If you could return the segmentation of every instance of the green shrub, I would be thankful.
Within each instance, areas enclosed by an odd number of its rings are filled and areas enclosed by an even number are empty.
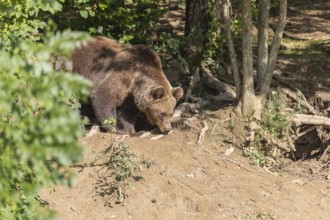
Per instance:
[[[280,93],[274,93],[271,97],[271,98],[266,105],[262,114],[261,120],[261,124],[263,128],[264,128],[271,134],[276,138],[281,138],[287,133],[289,129],[291,124],[290,119],[290,115],[282,111],[286,108],[286,106],[284,102],[281,98],[279,94]]]
[[[54,216],[50,210],[43,208],[36,198],[40,189],[55,184],[70,184],[72,173],[68,171],[68,166],[77,161],[81,157],[82,149],[78,144],[78,139],[82,134],[80,114],[77,108],[77,100],[87,98],[89,82],[76,75],[61,71],[55,71],[49,61],[52,56],[66,56],[74,47],[76,42],[86,39],[87,35],[71,31],[57,32],[51,31],[52,23],[45,30],[46,24],[43,20],[44,13],[54,13],[62,7],[57,1],[49,0],[39,0],[11,1],[1,1],[0,12],[0,26],[3,30],[0,34],[0,164],[0,219],[48,219]]]

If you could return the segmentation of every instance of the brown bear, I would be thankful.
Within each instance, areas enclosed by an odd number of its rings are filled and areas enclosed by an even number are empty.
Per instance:
[[[72,55],[73,71],[78,73],[92,81],[93,84],[90,99],[95,112],[96,117],[106,130],[111,131],[115,128],[118,133],[126,133],[130,134],[135,133],[135,125],[137,117],[141,111],[145,114],[150,124],[157,125],[161,132],[166,133],[172,129],[171,124],[171,117],[177,102],[183,95],[183,91],[181,87],[172,87],[163,72],[159,56],[154,51],[143,46],[124,45],[120,44],[113,40],[103,37],[95,37],[88,41],[86,45],[76,48]],[[115,119],[116,126],[104,122],[111,118]]]

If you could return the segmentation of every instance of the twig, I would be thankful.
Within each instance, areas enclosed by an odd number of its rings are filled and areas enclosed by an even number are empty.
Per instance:
[[[312,126],[306,129],[306,130],[302,132],[297,134],[296,136],[296,140],[297,139],[302,136],[308,133],[316,128],[316,126]]]
[[[305,182],[301,185],[305,185],[306,183],[310,182],[313,177],[323,169],[330,164],[330,159],[329,161],[316,170],[308,179],[309,180]]]
[[[204,126],[199,135],[198,141],[198,145],[201,145],[203,143],[205,135],[205,133],[209,128],[209,127],[206,121],[204,119],[203,124]]]
[[[242,168],[250,172],[254,172],[252,170],[242,165],[235,161],[228,158],[222,157],[220,154],[219,156],[220,158],[225,161],[228,161],[235,164],[241,168]]]
[[[320,160],[322,160],[326,157],[325,156],[330,149],[330,144],[325,150],[320,158]]]
[[[215,128],[220,124],[216,123],[213,128],[211,134],[213,135],[215,131]]]
[[[186,186],[195,192],[200,195],[200,196],[205,198],[205,197],[202,193],[195,189],[190,185],[182,181],[177,178],[176,179],[177,181],[182,184]]]

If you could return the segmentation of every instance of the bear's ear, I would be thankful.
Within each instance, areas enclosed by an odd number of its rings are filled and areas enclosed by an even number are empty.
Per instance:
[[[154,100],[160,99],[164,97],[165,93],[165,88],[161,86],[160,86],[156,88],[151,91],[151,94]]]
[[[172,94],[176,100],[179,100],[183,95],[183,89],[180,87],[174,87],[172,90]]]

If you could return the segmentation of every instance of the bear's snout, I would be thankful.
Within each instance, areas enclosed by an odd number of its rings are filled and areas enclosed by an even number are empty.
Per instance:
[[[170,127],[166,128],[165,129],[163,132],[163,133],[167,134],[173,129]]]
[[[172,127],[170,121],[162,121],[159,125],[158,123],[158,127],[161,132],[165,134],[168,134],[172,129]]]

